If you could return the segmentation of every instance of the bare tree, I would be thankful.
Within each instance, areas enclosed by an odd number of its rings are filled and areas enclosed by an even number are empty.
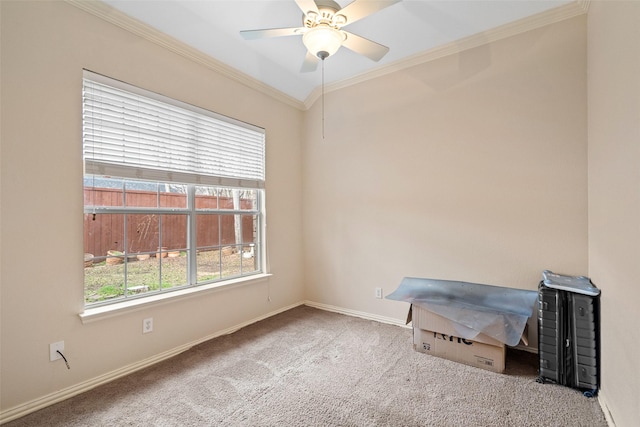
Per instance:
[[[236,214],[234,217],[234,225],[235,241],[236,245],[240,245],[242,242],[242,226],[241,215]],[[237,189],[233,189],[232,193],[233,205],[233,209],[236,211],[240,210],[241,206],[240,205],[240,196],[241,190]]]

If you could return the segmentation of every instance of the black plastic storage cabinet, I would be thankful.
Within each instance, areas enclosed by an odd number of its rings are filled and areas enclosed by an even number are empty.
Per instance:
[[[563,385],[582,390],[586,396],[592,397],[596,395],[600,384],[600,291],[590,282],[589,278],[558,275],[547,270],[543,272],[543,278],[539,286],[538,332],[540,365],[538,382],[548,382]]]

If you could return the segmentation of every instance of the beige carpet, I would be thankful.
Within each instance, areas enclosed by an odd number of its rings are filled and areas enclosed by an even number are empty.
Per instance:
[[[506,374],[497,374],[414,352],[411,343],[411,330],[302,306],[247,327],[235,333],[206,342],[174,358],[12,422],[8,426],[395,426],[607,426],[597,399],[584,397],[580,392],[565,387],[536,383],[536,355],[524,352],[509,352]]]

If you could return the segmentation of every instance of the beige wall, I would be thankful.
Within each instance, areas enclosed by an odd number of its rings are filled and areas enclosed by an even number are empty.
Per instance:
[[[1,163],[1,277],[2,295],[1,318],[1,407],[4,411],[197,340],[302,301],[301,192],[300,145],[302,113],[69,5],[63,2],[1,2],[2,106]],[[82,227],[81,84],[83,67],[267,129],[267,205],[270,264],[273,277],[265,283],[200,295],[189,299],[83,325],[77,314],[83,311]],[[48,344],[63,339],[72,370],[67,370],[62,362],[51,363],[48,359]],[[141,335],[142,318],[154,317],[154,333]]]
[[[382,287],[385,295],[394,290],[404,276],[457,280],[535,290],[545,268],[568,274],[587,274],[586,18],[582,16],[326,94],[325,101],[325,140],[321,135],[321,109],[318,101],[306,117],[303,157],[306,296],[311,301],[404,320],[408,304],[374,298],[374,287]]]
[[[639,417],[638,330],[632,326],[640,297],[634,278],[638,277],[639,113],[638,5],[592,2],[588,20],[583,16],[326,94],[324,140],[320,102],[304,114],[62,2],[1,2],[2,124],[0,144],[0,284],[1,288],[0,411],[37,403],[39,399],[304,300],[383,317],[403,320],[407,305],[373,298],[375,286],[390,294],[404,276],[465,280],[535,290],[542,268],[570,274],[589,274],[603,290],[603,385],[601,397],[619,426],[632,425]],[[80,114],[80,91],[82,67],[267,128],[267,195],[269,255],[273,276],[268,283],[232,289],[84,325],[77,318],[82,309],[82,216]],[[48,361],[48,343],[64,339],[72,370]],[[141,319],[154,316],[154,333],[141,336]]]
[[[589,274],[602,291],[602,388],[601,397],[617,426],[636,426],[640,418],[640,330],[637,325],[640,302],[640,36],[640,2],[591,2],[588,17],[588,60],[589,208]]]

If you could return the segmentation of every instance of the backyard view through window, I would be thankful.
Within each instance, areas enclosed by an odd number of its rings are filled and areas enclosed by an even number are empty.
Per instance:
[[[260,247],[259,234],[259,192],[255,190],[149,182],[93,176],[86,176],[85,181],[85,214],[84,218],[85,266],[85,303],[92,303],[197,284],[201,284],[253,274],[260,271],[260,259],[257,255]]]
[[[84,292],[86,305],[101,305],[206,284],[262,273],[264,173],[264,130],[85,71],[83,91],[84,210]]]

